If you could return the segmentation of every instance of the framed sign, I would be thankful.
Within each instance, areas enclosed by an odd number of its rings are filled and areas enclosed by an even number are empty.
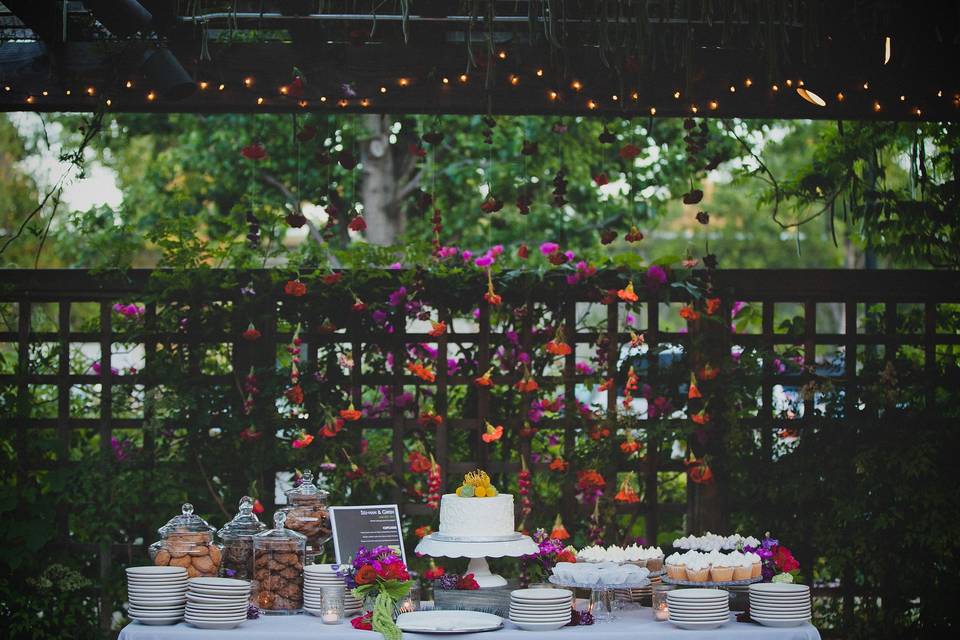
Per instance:
[[[371,549],[378,546],[389,546],[398,552],[406,564],[398,505],[368,505],[364,506],[338,506],[329,508],[336,563],[343,564],[351,562],[357,550],[361,546]]]

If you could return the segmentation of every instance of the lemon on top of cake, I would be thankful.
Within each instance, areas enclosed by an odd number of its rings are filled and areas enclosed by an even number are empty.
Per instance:
[[[491,497],[496,497],[499,491],[492,485],[489,475],[484,471],[478,470],[465,474],[463,484],[456,491],[456,496],[467,498],[474,497],[478,498]]]

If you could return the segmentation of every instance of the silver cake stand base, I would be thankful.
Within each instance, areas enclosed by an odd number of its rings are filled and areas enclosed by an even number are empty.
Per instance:
[[[450,537],[437,533],[423,537],[414,551],[418,554],[432,557],[471,558],[466,573],[473,573],[480,589],[506,586],[507,582],[503,577],[490,571],[487,558],[518,557],[537,553],[539,548],[530,537],[518,533],[514,535],[494,538],[480,538]]]

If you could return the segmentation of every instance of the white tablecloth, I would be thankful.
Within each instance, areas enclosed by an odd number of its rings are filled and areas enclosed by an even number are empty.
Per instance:
[[[737,640],[743,638],[754,640],[821,640],[818,631],[810,624],[788,628],[772,628],[753,623],[738,623],[733,615],[728,623],[717,629],[700,631],[681,630],[668,622],[653,621],[651,608],[619,612],[616,620],[591,626],[565,627],[559,631],[531,632],[521,630],[506,619],[503,629],[489,633],[482,640],[548,640],[558,634],[570,640],[584,639],[597,640],[635,640],[638,636],[645,640],[680,640],[696,637],[714,640]],[[328,640],[382,640],[381,636],[372,632],[354,630],[348,621],[340,625],[324,625],[319,618],[305,614],[285,616],[262,616],[258,619],[247,621],[235,629],[226,631],[197,629],[182,622],[171,626],[151,626],[132,623],[120,631],[119,640],[230,640],[234,639],[311,640],[324,636]],[[471,637],[480,638],[477,634],[448,634],[440,635],[405,633],[404,640],[454,640]]]

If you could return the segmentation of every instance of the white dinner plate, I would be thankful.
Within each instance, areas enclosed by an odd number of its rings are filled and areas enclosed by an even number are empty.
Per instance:
[[[569,624],[569,621],[565,622],[529,622],[517,621],[512,623],[521,629],[529,631],[547,631],[560,629]]]
[[[241,625],[246,620],[230,621],[219,621],[197,620],[193,620],[187,619],[186,622],[198,628],[205,629],[232,629]]]
[[[184,618],[181,614],[180,616],[163,618],[141,618],[134,616],[130,616],[131,619],[141,624],[148,625],[170,625],[178,623]]]
[[[551,600],[555,599],[565,591],[568,595],[571,592],[561,589],[539,588],[528,588],[515,590],[511,592],[511,598],[518,598],[534,600]]]
[[[760,582],[749,585],[749,590],[751,594],[760,593],[783,594],[809,594],[810,590],[808,585],[785,583],[777,583],[775,582],[765,583]]]
[[[434,610],[428,611],[405,612],[399,615],[395,624],[403,631],[421,633],[471,633],[499,629],[503,623],[503,619],[493,614],[471,611]]]
[[[178,599],[155,599],[129,598],[130,605],[148,609],[153,608],[167,608],[179,606],[182,607],[186,604],[186,600],[182,598]]]
[[[209,597],[234,598],[238,600],[250,598],[250,590],[244,591],[228,592],[224,592],[212,590],[198,589],[191,589],[187,594],[199,595]]]
[[[190,582],[185,578],[176,577],[150,578],[137,578],[131,576],[127,578],[128,585],[153,585],[157,586],[168,585],[186,585]]]
[[[135,615],[142,615],[148,617],[168,617],[168,615],[178,613],[182,615],[185,610],[184,606],[176,606],[161,608],[143,608],[132,605],[128,607],[128,611]]]
[[[758,618],[751,616],[751,620],[753,620],[764,626],[775,627],[790,627],[801,626],[810,622],[810,618],[809,617],[801,619],[784,619],[762,618]]]
[[[195,613],[187,611],[184,615],[185,619],[190,620],[192,619],[197,620],[219,621],[240,620],[247,618],[245,613],[234,613],[227,615],[215,615],[204,613]]]
[[[688,616],[682,615],[675,615],[670,611],[669,619],[673,621],[699,622],[722,621],[728,619],[730,615],[716,615],[702,616],[692,615]]]
[[[773,613],[784,612],[782,613],[799,612],[809,612],[813,609],[810,605],[794,606],[789,607],[779,606],[760,605],[755,603],[751,603],[750,610],[765,611]]]
[[[141,566],[137,567],[129,567],[124,570],[129,577],[133,575],[138,576],[177,575],[187,576],[187,572],[185,568],[172,566]]]
[[[188,604],[184,609],[188,612],[193,612],[204,615],[208,614],[215,615],[231,615],[247,612],[248,606],[246,602],[238,606],[220,607],[222,606],[200,606]]]
[[[670,622],[681,629],[692,630],[701,630],[717,628],[721,626],[727,622],[727,620],[712,622],[687,622],[670,619]]]
[[[547,614],[552,613],[562,613],[570,610],[572,606],[568,605],[559,607],[530,608],[520,607],[513,605],[510,606],[510,610],[520,613],[543,613]]]
[[[514,622],[541,622],[545,623],[550,622],[558,622],[562,621],[569,622],[571,618],[571,615],[561,616],[521,616],[513,614],[510,614],[509,619]]]
[[[548,606],[560,603],[570,602],[573,596],[569,595],[568,596],[549,600],[537,600],[521,598],[511,598],[511,602],[534,606]]]
[[[217,596],[211,596],[200,594],[191,593],[186,594],[187,601],[208,604],[238,603],[245,600],[247,599],[230,596],[229,598]]]
[[[672,612],[696,614],[712,614],[729,613],[729,607],[684,607],[670,604],[667,609]]]
[[[810,605],[811,603],[810,599],[784,600],[772,600],[750,596],[749,600],[751,603],[766,604],[774,606],[785,606],[806,605]]]

